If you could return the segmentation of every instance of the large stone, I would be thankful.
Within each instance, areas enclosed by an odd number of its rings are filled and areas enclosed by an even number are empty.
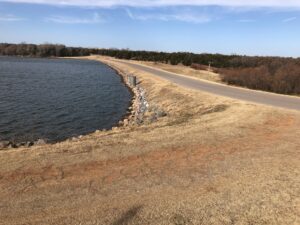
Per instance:
[[[33,142],[29,141],[25,143],[27,144],[24,145],[24,147],[28,147],[26,148],[33,146],[35,144]]]
[[[157,121],[157,118],[156,113],[155,115],[154,113],[150,115],[149,120],[150,123],[153,123]]]
[[[10,143],[7,147],[8,149],[17,148],[17,145],[14,143],[10,142]]]
[[[118,131],[120,129],[117,127],[112,127],[112,131]]]
[[[129,124],[129,120],[128,119],[124,119],[123,124],[124,126],[128,126]]]
[[[160,109],[156,111],[156,116],[160,118],[160,117],[164,117],[167,116],[167,113],[164,111]]]
[[[1,141],[0,144],[0,149],[8,148],[11,143],[10,141]]]
[[[19,142],[21,143],[16,143],[16,148],[17,148],[25,146],[26,142]]]
[[[36,145],[43,145],[47,144],[45,140],[43,139],[39,139],[33,144]]]
[[[71,141],[77,141],[80,140],[76,137],[73,137],[72,136]]]

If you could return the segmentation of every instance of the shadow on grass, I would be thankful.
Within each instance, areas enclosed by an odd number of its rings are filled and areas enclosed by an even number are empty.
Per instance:
[[[142,208],[142,206],[136,206],[132,208],[122,215],[118,220],[111,224],[112,225],[128,225],[134,218]]]

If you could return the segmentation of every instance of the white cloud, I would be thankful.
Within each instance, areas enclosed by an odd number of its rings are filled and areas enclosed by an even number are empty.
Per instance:
[[[24,18],[17,17],[11,14],[7,14],[3,15],[0,14],[0,21],[9,22],[13,22],[25,20]]]
[[[282,21],[282,22],[286,23],[291,22],[297,19],[297,17],[289,17],[291,18],[287,18]]]
[[[50,22],[66,24],[93,24],[100,23],[104,22],[104,18],[103,20],[99,15],[100,14],[95,13],[92,18],[81,18],[73,17],[61,16],[57,15],[45,18],[46,23],[47,22]]]
[[[204,14],[199,14],[192,12],[183,12],[165,13],[167,14],[159,13],[147,13],[143,12],[142,14],[136,14],[127,9],[127,13],[130,18],[134,20],[152,20],[171,21],[177,21],[193,23],[206,23],[211,21],[213,19],[209,16]]]
[[[168,6],[180,6],[184,5],[197,6],[212,5],[236,7],[295,7],[300,8],[300,0],[253,0],[249,1],[243,0],[0,0],[0,2],[28,3],[37,4],[63,5],[78,6],[83,6],[106,7],[120,6],[143,7]]]

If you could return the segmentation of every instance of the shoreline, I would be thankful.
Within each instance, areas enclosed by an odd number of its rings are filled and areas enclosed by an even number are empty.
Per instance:
[[[121,127],[123,126],[119,123],[122,122],[126,119],[129,119],[132,114],[135,113],[134,108],[133,110],[134,101],[136,98],[137,97],[132,87],[126,81],[126,74],[122,73],[121,71],[114,67],[101,61],[100,62],[112,69],[121,79],[121,83],[122,83],[125,85],[129,92],[131,96],[131,100],[129,102],[125,115],[123,115],[119,121],[118,121],[116,125],[115,125],[110,129],[112,129],[115,127]],[[90,60],[89,58],[88,60]]]
[[[136,86],[132,87],[127,81],[127,76],[129,76],[129,73],[127,73],[116,67],[108,63],[102,61],[102,60],[89,59],[87,60],[92,60],[100,62],[109,67],[117,73],[121,78],[122,83],[126,86],[130,93],[132,97],[127,109],[127,113],[123,116],[122,117],[116,125],[111,128],[111,130],[122,127],[125,127],[135,125],[140,123],[139,119],[140,120],[143,120],[143,114],[147,111],[148,111],[149,106],[148,101],[147,101],[145,96],[146,90],[137,82]],[[140,110],[141,106],[145,106],[143,110]]]
[[[125,114],[118,120],[118,122],[113,125],[108,129],[104,129],[100,130],[98,129],[92,132],[85,134],[80,134],[76,136],[71,136],[64,140],[58,141],[47,141],[47,139],[40,138],[34,141],[29,141],[15,142],[6,140],[0,141],[0,150],[6,150],[24,148],[30,148],[34,146],[49,145],[71,141],[81,139],[82,137],[90,135],[95,133],[104,132],[108,130],[113,130],[117,128],[126,127],[135,124],[136,117],[138,117],[138,111],[136,106],[140,104],[139,100],[140,95],[134,89],[136,88],[130,86],[126,79],[127,74],[123,72],[119,69],[112,66],[106,63],[101,60],[90,59],[86,59],[63,57],[65,58],[55,58],[58,59],[72,59],[87,60],[99,62],[112,69],[121,79],[121,84],[125,85],[130,94],[130,100],[127,107]]]

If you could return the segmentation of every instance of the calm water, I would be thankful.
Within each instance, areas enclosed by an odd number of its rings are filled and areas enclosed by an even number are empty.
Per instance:
[[[59,141],[70,137],[89,133],[99,129],[108,129],[115,125],[122,117],[126,112],[131,97],[130,93],[114,70],[103,64],[95,61],[81,60],[53,59],[36,59],[8,57],[0,57],[0,140],[9,140],[18,142],[27,141],[32,141],[42,138],[51,141]]]

